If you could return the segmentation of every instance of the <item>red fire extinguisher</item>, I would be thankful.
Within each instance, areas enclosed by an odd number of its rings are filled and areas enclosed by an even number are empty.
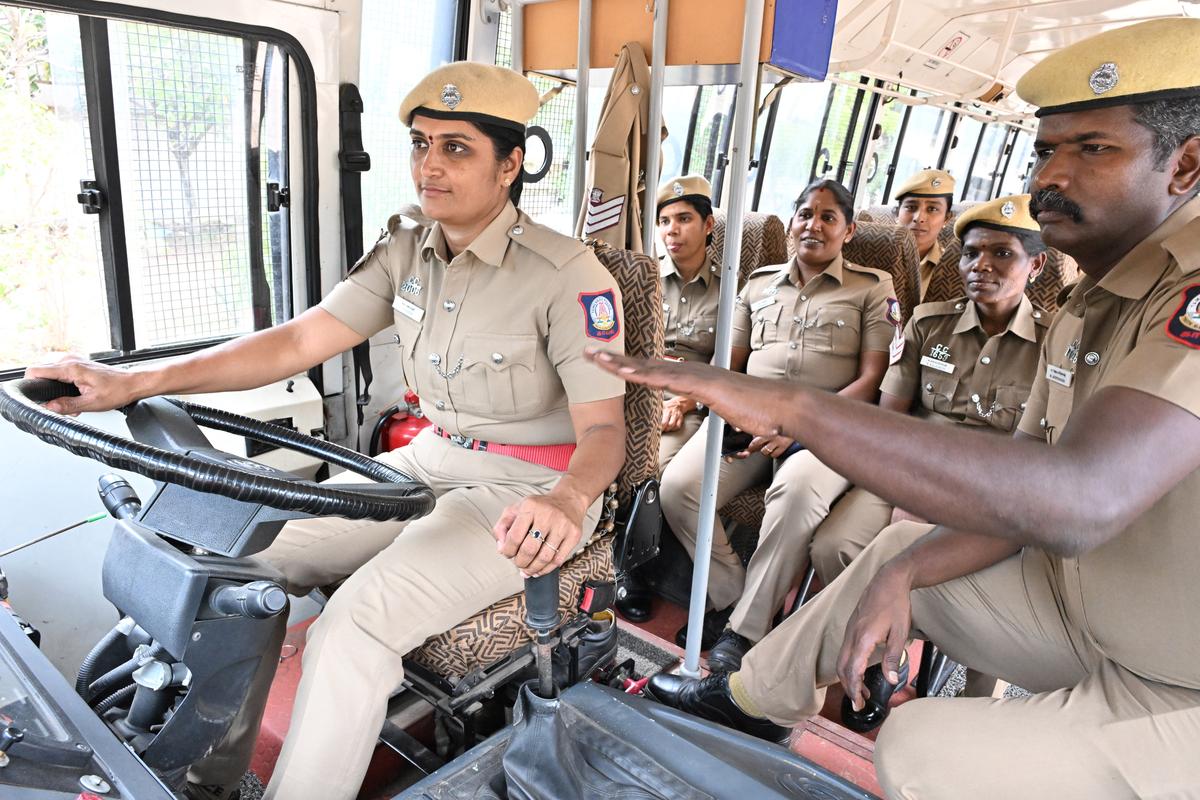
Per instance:
[[[381,412],[372,432],[369,448],[369,455],[374,456],[382,452],[387,452],[406,445],[423,429],[431,425],[421,410],[419,398],[413,392],[406,392],[402,401],[386,409]]]

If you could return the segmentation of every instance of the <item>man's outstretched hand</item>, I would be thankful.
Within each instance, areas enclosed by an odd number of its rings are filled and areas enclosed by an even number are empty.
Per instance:
[[[629,382],[665,390],[694,399],[718,414],[730,425],[759,436],[774,436],[781,433],[778,420],[781,410],[796,399],[803,389],[795,384],[752,377],[709,365],[690,362],[639,359],[611,353],[594,348],[587,348],[585,352],[588,359],[601,368]]]

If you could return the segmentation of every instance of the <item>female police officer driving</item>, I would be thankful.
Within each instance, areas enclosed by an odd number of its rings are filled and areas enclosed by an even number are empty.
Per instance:
[[[393,324],[398,332],[405,384],[420,395],[433,427],[382,459],[430,486],[439,497],[431,515],[408,523],[327,519],[290,522],[262,557],[278,567],[296,593],[349,575],[310,630],[292,723],[266,797],[290,800],[352,798],[357,794],[391,695],[402,685],[402,656],[428,638],[523,588],[522,574],[540,574],[564,562],[594,529],[601,493],[616,475],[624,457],[623,381],[599,374],[583,361],[585,343],[623,349],[620,296],[610,275],[583,244],[536,224],[514,206],[520,197],[525,125],[538,110],[538,93],[518,72],[474,63],[454,63],[431,72],[403,101],[400,112],[412,135],[411,173],[425,220],[418,224],[394,215],[384,236],[319,305],[284,324],[181,359],[127,371],[76,361],[29,370],[29,375],[74,382],[82,396],[50,406],[65,413],[114,408],[150,395],[244,389],[289,377],[321,363]],[[229,797],[247,763],[258,721],[242,739],[232,735],[221,748],[239,752],[194,768],[192,796]]]

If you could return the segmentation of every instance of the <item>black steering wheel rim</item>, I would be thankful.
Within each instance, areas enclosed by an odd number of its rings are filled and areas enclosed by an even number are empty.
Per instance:
[[[372,493],[367,483],[361,489],[292,481],[167,450],[98,429],[81,421],[46,409],[42,404],[55,398],[79,395],[73,384],[41,379],[26,379],[0,384],[0,415],[21,430],[59,447],[119,469],[133,471],[157,481],[166,482],[243,501],[319,516],[335,516],[382,521],[413,518],[428,513],[435,503],[432,490],[397,469],[336,444],[278,426],[217,409],[171,399],[198,424],[312,455],[377,481],[394,485],[387,494]]]

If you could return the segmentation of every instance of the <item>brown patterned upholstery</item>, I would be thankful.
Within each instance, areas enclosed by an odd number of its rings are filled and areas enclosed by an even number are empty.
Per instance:
[[[1046,265],[1034,283],[1027,288],[1026,293],[1035,305],[1047,311],[1054,312],[1058,309],[1057,296],[1063,288],[1078,278],[1078,266],[1073,258],[1053,248],[1048,248]],[[938,235],[943,247],[943,256],[934,272],[924,302],[934,302],[954,299],[966,295],[959,271],[959,262],[961,254],[961,243],[953,233],[953,223],[948,223]]]
[[[890,206],[876,205],[860,210],[856,217],[856,221],[861,222],[871,222],[883,224],[897,224],[897,210],[895,205]]]
[[[465,675],[499,661],[533,639],[524,621],[525,601],[523,593],[496,603],[442,634],[432,637],[408,657],[456,684]],[[646,255],[617,249],[599,241],[588,241],[599,259],[615,278],[623,296],[626,353],[648,358],[662,358],[663,350],[661,295],[657,263]],[[617,498],[623,507],[631,501],[633,487],[656,474],[662,407],[661,393],[629,384],[625,395],[626,459],[617,479]],[[590,579],[613,580],[612,535],[601,535],[560,569],[559,606],[562,613],[573,614],[584,582]]]
[[[739,288],[753,270],[766,265],[784,263],[789,257],[785,224],[775,215],[757,212],[749,212],[744,215],[739,268]],[[726,224],[726,213],[720,209],[714,209],[713,241],[708,248],[709,257],[718,264],[723,259]]]

